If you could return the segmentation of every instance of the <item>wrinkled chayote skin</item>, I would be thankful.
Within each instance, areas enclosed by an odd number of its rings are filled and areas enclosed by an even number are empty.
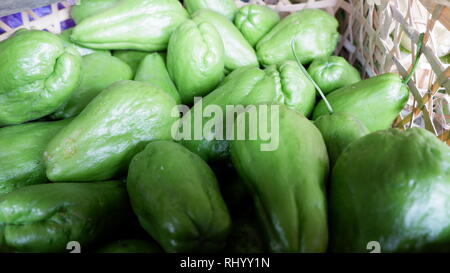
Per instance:
[[[330,93],[326,97],[335,112],[346,112],[353,115],[358,119],[372,132],[389,128],[405,105],[407,101],[409,92],[399,75],[391,73],[384,74],[360,81],[352,85],[341,88]],[[322,100],[317,105],[314,110],[313,115],[314,120],[323,115],[330,113],[324,101]]]
[[[233,21],[235,14],[237,10],[237,6],[233,0],[184,0],[184,4],[189,13],[192,14],[201,9],[208,9],[216,12],[226,17],[231,21]]]
[[[266,35],[258,42],[256,48],[258,60],[262,65],[266,66],[279,63],[286,60],[296,60],[291,48],[291,41],[294,40],[294,49],[302,64],[306,64],[317,58],[331,55],[335,49],[339,38],[337,30],[338,22],[334,17],[324,11],[317,9],[306,9],[291,14],[282,20]]]
[[[120,181],[107,181],[109,182],[86,183],[52,183],[28,186],[7,194],[0,197],[0,251],[15,252],[70,252],[65,248],[70,241],[78,241],[83,248],[87,248],[96,242],[120,229],[129,216],[130,206],[125,186]]]
[[[78,25],[74,29],[71,38],[74,42],[84,46],[99,49],[126,49],[131,50],[154,51],[166,49],[170,36],[177,26],[188,18],[188,14],[179,1],[175,0],[120,0],[116,5],[104,11],[85,19]]]
[[[307,117],[310,115],[315,105],[316,94],[314,85],[311,82],[306,76],[295,61],[286,61],[276,65],[271,65],[265,69],[266,73],[274,80],[276,89],[276,101],[283,104]]]
[[[104,245],[98,248],[95,252],[98,253],[162,253],[162,250],[156,243],[145,240],[133,239],[129,239],[127,240],[118,240]]]
[[[176,106],[174,99],[155,86],[145,82],[127,81],[120,81],[107,88],[91,101],[86,108],[52,139],[44,153],[44,157],[47,169],[46,174],[51,181],[97,181],[106,180],[116,176],[126,169],[132,157],[143,149],[148,141],[163,139],[171,139],[171,126],[178,118],[171,116],[172,111]]]
[[[45,31],[31,30],[20,30],[10,38],[0,43],[0,126],[18,124],[43,117],[53,112],[70,97],[77,86],[79,80],[81,59],[76,50],[70,47],[65,47],[62,39],[55,35]]]
[[[221,37],[214,27],[214,26],[207,22],[203,22],[197,23],[191,20],[188,20],[183,23],[175,30],[170,39],[167,52],[167,68],[177,87],[179,93],[184,104],[192,104],[195,96],[203,96],[213,90],[224,77],[224,66],[225,62],[224,47]]]
[[[28,185],[44,183],[48,181],[45,172],[45,168],[43,160],[43,153],[47,145],[54,136],[65,126],[69,123],[69,120],[54,122],[37,122],[5,127],[0,129],[0,195],[7,193]]]
[[[267,121],[274,119],[279,122],[279,145],[274,149],[263,151],[261,144],[267,144],[269,141],[263,141],[259,136],[257,140],[232,140],[230,149],[232,161],[238,172],[252,195],[257,214],[261,222],[261,227],[265,234],[265,239],[271,252],[294,252],[298,253],[323,252],[327,251],[328,237],[327,208],[325,193],[325,183],[329,169],[327,152],[325,144],[319,130],[307,118],[283,105],[258,105],[257,109],[262,106],[266,106],[269,114]],[[236,126],[244,126],[248,131],[249,127],[248,122],[238,117]],[[272,106],[278,106],[278,121]]]
[[[343,58],[338,56],[329,56],[315,59],[310,65],[307,71],[313,79],[325,94],[327,94],[333,91],[342,87],[350,85],[360,81],[361,79],[359,72],[352,66]]]
[[[334,165],[340,155],[349,144],[370,132],[362,122],[352,115],[344,112],[339,113],[328,114],[320,117],[314,122],[315,126],[320,130],[326,144],[331,166],[335,166]]]
[[[181,99],[177,89],[175,85],[171,79],[166,67],[165,61],[163,56],[159,53],[151,53],[146,56],[141,62],[137,70],[136,75],[134,79],[137,81],[142,81],[150,83],[155,85],[159,87],[168,94],[175,100],[177,104],[181,104]]]
[[[268,7],[254,4],[249,4],[251,5],[246,5],[240,8],[236,14],[234,21],[234,23],[238,29],[239,29],[250,45],[254,47],[261,38],[265,35],[280,21],[280,17],[278,13]]]
[[[78,115],[89,103],[95,97],[104,89],[115,82],[123,80],[130,80],[132,77],[132,72],[130,67],[119,59],[115,57],[107,55],[103,53],[93,53],[82,57],[81,73],[81,77],[79,86],[68,101],[61,106],[52,116],[56,118],[69,118]]]
[[[141,62],[149,53],[144,51],[124,50],[115,50],[117,51],[113,51],[113,55],[129,65],[133,72],[134,77],[137,72],[137,70]]]
[[[205,134],[201,140],[194,139],[194,127],[199,125],[194,124],[195,120],[195,113],[196,109],[205,109],[210,105],[215,105],[220,107],[225,114],[227,105],[244,105],[257,104],[263,102],[271,102],[276,100],[276,92],[275,81],[262,70],[256,67],[247,66],[238,69],[229,74],[215,90],[203,98],[201,104],[197,103],[191,109],[182,119],[182,127],[180,131],[184,136],[189,136],[189,139],[183,139],[182,144],[190,150],[198,155],[207,161],[212,161],[224,159],[229,156],[229,146],[226,140],[225,121],[226,117],[224,116],[224,123],[223,136],[213,130],[206,130],[200,127]],[[203,126],[209,121],[213,121],[215,116],[209,118],[204,117],[202,122]],[[188,123],[192,120],[191,129],[191,134],[185,132]],[[209,141],[207,138],[212,138],[215,136],[224,140],[217,139]]]
[[[81,0],[83,1],[78,1],[76,5],[74,5],[71,9],[71,16],[77,24],[80,24],[83,19],[93,16],[106,10],[112,7],[120,1],[118,0]]]
[[[402,131],[395,129],[389,129],[369,134],[352,143],[339,158],[332,172],[330,213],[331,217],[331,251],[336,252],[370,252],[367,248],[369,242],[374,241],[379,243],[381,252],[450,252],[450,180],[450,148],[431,133],[421,128],[413,128]]]
[[[192,15],[193,20],[198,24],[205,22],[212,24],[222,38],[225,55],[225,68],[228,73],[242,66],[258,66],[258,61],[254,50],[252,47],[242,35],[238,29],[224,16],[210,10],[203,9],[196,12]]]
[[[71,46],[75,48],[78,52],[80,56],[83,56],[97,52],[101,52],[108,55],[111,55],[111,52],[108,50],[103,50],[93,49],[81,46],[74,43],[70,40],[70,37],[73,31],[73,28],[72,28],[62,32],[59,36],[63,41],[66,47]]]
[[[135,156],[130,164],[127,182],[127,187],[133,209],[144,229],[163,247],[166,252],[212,252],[220,250],[225,246],[225,241],[229,233],[231,222],[227,208],[223,200],[214,174],[207,164],[198,156],[177,143],[168,141],[149,142],[145,150]]]

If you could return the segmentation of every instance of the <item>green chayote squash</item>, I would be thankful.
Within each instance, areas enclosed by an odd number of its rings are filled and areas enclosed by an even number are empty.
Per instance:
[[[112,85],[99,94],[80,114],[73,119],[71,123],[59,132],[49,144],[44,154],[47,177],[52,181],[96,181],[109,179],[119,174],[127,168],[132,157],[144,148],[145,144],[152,140],[171,139],[171,126],[178,118],[170,116],[176,105],[174,99],[155,86],[145,82],[121,81]]]
[[[265,240],[272,252],[326,252],[328,240],[327,213],[327,206],[325,196],[325,183],[328,172],[328,158],[325,144],[319,131],[310,121],[300,114],[282,105],[257,105],[257,109],[263,106],[267,107],[268,120],[275,121],[279,128],[278,145],[272,149],[262,150],[263,146],[274,139],[265,142],[260,136],[255,141],[248,138],[244,140],[232,140],[230,149],[232,161],[252,195],[257,214],[261,222],[261,227],[266,235]],[[249,130],[248,122],[237,117],[237,129],[243,125]]]
[[[235,16],[234,23],[244,36],[251,46],[255,46],[259,40],[271,30],[280,20],[279,14],[275,11],[268,7],[255,4],[252,4],[243,6],[239,9]]]
[[[315,59],[310,65],[307,71],[313,79],[325,94],[327,94],[333,91],[342,87],[350,85],[360,81],[361,79],[359,72],[352,66],[343,58],[338,56],[329,56]]]
[[[283,104],[307,117],[311,114],[315,105],[315,101],[316,95],[314,86],[311,82],[305,75],[295,61],[286,61],[276,65],[272,65],[266,68],[266,73],[275,81],[276,91],[276,101]]]
[[[98,248],[95,252],[98,253],[161,253],[162,249],[155,243],[146,240],[132,239],[126,240],[120,240],[109,243],[102,246]]]
[[[80,57],[74,48],[65,47],[62,39],[55,35],[45,31],[31,30],[20,30],[10,38],[0,43],[0,126],[5,125],[18,124],[43,117],[53,112],[71,96],[78,84],[80,73]]]
[[[263,102],[271,102],[276,100],[276,92],[275,81],[262,70],[256,67],[247,66],[238,69],[229,74],[219,86],[212,92],[203,98],[201,103],[196,103],[181,121],[181,132],[179,138],[183,138],[182,144],[190,150],[200,156],[205,160],[210,161],[223,159],[228,157],[229,153],[229,146],[226,137],[225,124],[223,127],[223,134],[216,132],[214,127],[208,130],[195,123],[195,113],[197,109],[207,109],[209,105],[219,106],[225,114],[227,105],[244,105],[257,104]],[[205,133],[201,139],[195,139],[195,130],[200,130]],[[204,117],[202,121],[203,127],[209,121],[213,121],[217,117]],[[191,122],[190,132],[186,129]],[[216,140],[207,140],[216,136]],[[226,117],[224,115],[224,125]]]
[[[258,66],[258,63],[254,49],[252,47],[233,24],[224,16],[210,10],[203,9],[196,12],[192,15],[193,20],[198,24],[203,22],[207,22],[213,25],[221,37],[224,45],[225,61],[225,69],[229,72],[243,66]]]
[[[42,156],[47,145],[54,136],[58,132],[69,123],[69,120],[54,122],[37,122],[5,127],[0,129],[0,195],[7,193],[28,185],[44,183],[48,181],[45,172],[45,168]]]
[[[100,52],[109,55],[111,55],[111,52],[108,50],[103,50],[93,49],[85,47],[72,43],[72,40],[71,42],[70,37],[73,31],[73,28],[72,28],[62,32],[59,36],[63,41],[65,46],[71,46],[75,48],[81,56],[83,56],[97,52]]]
[[[132,70],[134,76],[136,74],[141,62],[149,53],[144,51],[124,50],[115,50],[117,51],[113,51],[113,56],[118,58],[129,65]]]
[[[123,80],[130,80],[132,77],[132,72],[130,67],[119,59],[115,57],[102,53],[93,53],[82,57],[81,76],[79,87],[72,95],[70,99],[59,108],[53,115],[56,118],[69,118],[78,115],[89,103],[95,97],[104,89],[115,82]]]
[[[214,174],[207,164],[198,156],[177,143],[168,141],[158,141],[149,143],[143,152],[136,155],[130,164],[127,182],[127,187],[133,209],[144,229],[163,247],[166,252],[208,252],[217,251],[223,248],[231,226],[230,217],[226,206],[220,194],[219,188]]]
[[[374,241],[380,244],[380,252],[450,252],[450,148],[431,133],[421,128],[413,128],[405,131],[390,129],[374,132],[355,141],[344,151],[337,161],[332,173],[330,210],[331,220],[331,250],[335,252],[369,252],[368,243]]]
[[[82,249],[91,245],[117,230],[126,222],[130,214],[129,202],[126,190],[123,184],[117,181],[107,181],[109,182],[86,183],[53,183],[28,186],[7,194],[0,197],[0,251],[29,252],[70,252],[65,248],[70,241],[76,241],[80,243]]]
[[[333,167],[340,154],[344,151],[347,146],[357,139],[369,133],[368,129],[366,127],[362,122],[352,115],[344,112],[329,114],[320,117],[314,122],[315,126],[320,130],[326,144],[331,166]]]
[[[237,10],[237,6],[233,0],[184,0],[184,4],[189,13],[192,14],[201,9],[209,9],[218,13],[226,17],[231,21],[233,21],[235,14]]]
[[[75,27],[71,37],[74,42],[84,46],[99,49],[127,49],[132,50],[155,51],[166,49],[170,36],[176,27],[188,18],[188,14],[179,1],[173,0],[120,0],[117,4],[106,10],[83,20],[80,24]]]
[[[106,10],[112,7],[117,4],[120,0],[81,0],[83,1],[78,1],[78,3],[71,8],[71,16],[77,24],[80,24],[83,19],[93,16]]]
[[[294,49],[302,64],[307,64],[316,58],[328,56],[332,54],[336,47],[339,37],[337,30],[338,22],[334,17],[324,11],[317,9],[306,9],[291,14],[282,20],[266,35],[257,43],[256,49],[259,62],[265,66],[279,63],[286,60],[295,60],[291,47],[291,43],[294,39]]]
[[[327,95],[326,97],[335,112],[347,112],[353,115],[362,122],[368,128],[370,132],[389,128],[395,119],[403,108],[407,101],[409,92],[405,84],[402,83],[402,79],[397,74],[388,73],[373,77],[339,89]],[[314,121],[319,117],[329,112],[324,101],[322,99],[315,108],[313,114]]]
[[[183,23],[175,30],[170,39],[167,52],[167,68],[176,85],[182,100],[183,104],[191,104],[196,96],[204,96],[217,86],[224,76],[224,65],[225,61],[224,50],[224,46],[221,38],[214,26],[207,22],[203,22],[197,23],[189,19]]]
[[[146,56],[141,62],[137,70],[136,75],[134,79],[137,81],[143,81],[151,83],[159,87],[168,94],[173,97],[177,104],[181,103],[181,99],[177,89],[175,85],[171,79],[166,67],[166,65],[163,56],[159,53],[151,53]]]

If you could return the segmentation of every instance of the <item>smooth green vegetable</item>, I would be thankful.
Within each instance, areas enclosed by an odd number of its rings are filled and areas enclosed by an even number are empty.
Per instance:
[[[118,0],[84,0],[80,1],[71,8],[71,16],[77,24],[80,24],[82,20],[95,15],[109,9],[115,5],[120,1]]]
[[[246,5],[240,8],[236,14],[234,21],[234,23],[241,32],[251,46],[255,46],[260,39],[265,35],[280,21],[280,17],[278,13],[268,7],[255,4],[249,4],[251,5]]]
[[[300,114],[282,105],[259,105],[255,108],[267,107],[268,115],[266,120],[270,123],[272,119],[278,123],[279,133],[278,146],[271,150],[263,151],[261,145],[268,143],[259,136],[256,140],[232,140],[230,149],[232,161],[252,195],[257,214],[261,222],[261,227],[265,234],[265,240],[272,252],[326,252],[328,240],[327,209],[324,187],[328,172],[328,158],[325,144],[319,131],[310,121]],[[237,128],[244,125],[248,133],[250,127],[245,118],[245,112],[237,116]]]
[[[327,99],[332,106],[335,112],[346,112],[353,115],[358,119],[372,132],[389,128],[406,103],[408,98],[408,89],[398,74],[387,73],[373,77],[339,89],[326,96]],[[313,114],[314,121],[321,116],[329,113],[324,101],[322,99],[315,108]]]
[[[320,130],[326,144],[331,166],[333,166],[340,155],[345,149],[350,144],[357,139],[369,133],[369,131],[363,123],[352,115],[344,112],[339,113],[329,114],[320,117],[314,122],[315,126]]]
[[[127,182],[127,187],[133,209],[144,229],[163,247],[166,252],[208,252],[220,250],[224,247],[231,223],[227,208],[220,194],[219,188],[214,174],[206,163],[202,159],[179,144],[168,141],[159,141],[149,143],[144,151],[135,156],[130,165]]]
[[[343,58],[338,56],[330,56],[328,57],[318,58],[313,61],[310,65],[307,71],[325,94],[327,94],[333,91],[342,87],[350,85],[360,81],[361,79],[358,71],[352,66]]]
[[[313,110],[315,103],[316,95],[314,86],[301,70],[295,61],[286,61],[276,65],[269,66],[265,71],[274,80],[276,89],[276,101],[283,104],[307,117],[310,115]]]
[[[78,241],[83,249],[88,247],[118,230],[126,221],[130,212],[128,197],[124,186],[119,181],[108,181],[110,182],[86,183],[71,183],[45,184],[28,186],[0,197],[0,251],[33,252],[70,252],[65,248],[70,241]]]
[[[144,51],[124,50],[115,50],[117,51],[113,51],[113,56],[118,58],[129,65],[133,72],[133,76],[136,74],[141,62],[149,53]]]
[[[0,195],[7,193],[28,185],[44,183],[48,181],[45,172],[45,168],[42,156],[45,149],[49,141],[65,126],[69,123],[69,120],[54,122],[37,122],[0,128]]]
[[[376,241],[380,244],[381,252],[450,252],[450,173],[450,148],[435,137],[432,133],[420,128],[413,128],[405,131],[390,129],[376,132],[363,137],[351,144],[340,156],[333,170],[331,188],[331,249],[335,252],[368,252],[367,247],[369,242]]]
[[[53,112],[70,97],[77,86],[80,75],[80,57],[74,48],[65,47],[62,39],[55,35],[45,31],[31,30],[20,30],[10,38],[0,43],[0,126],[18,124],[43,117]]]
[[[170,36],[177,26],[188,18],[188,14],[179,1],[173,0],[120,0],[117,4],[106,10],[83,20],[80,24],[75,27],[71,37],[73,41],[84,46],[99,49],[122,49],[150,51],[156,51],[166,49]]]
[[[47,177],[52,181],[96,181],[109,179],[126,170],[131,159],[136,153],[140,152],[149,141],[164,139],[171,139],[171,126],[178,119],[171,116],[172,109],[176,106],[174,99],[155,86],[145,82],[121,81],[112,85],[99,94],[71,123],[58,133],[48,146],[44,155]]]
[[[224,47],[221,37],[214,27],[214,26],[207,22],[203,22],[197,23],[189,19],[183,23],[175,30],[170,39],[167,54],[167,68],[176,85],[184,104],[191,104],[196,96],[204,96],[217,86],[224,76],[224,66],[225,62]]]
[[[197,103],[191,109],[182,119],[182,125],[179,138],[183,137],[182,144],[190,150],[198,155],[207,161],[221,160],[227,158],[229,154],[229,146],[226,140],[226,116],[223,116],[223,133],[217,132],[214,126],[210,130],[200,127],[205,135],[200,139],[195,139],[195,126],[202,126],[194,124],[195,120],[195,113],[196,109],[205,109],[211,105],[219,106],[225,114],[227,104],[228,106],[257,104],[262,102],[275,101],[276,93],[275,81],[262,70],[255,67],[242,67],[230,73],[216,89],[205,97],[203,99],[201,104]],[[203,127],[209,121],[213,121],[219,118],[214,117],[203,117],[202,122]],[[191,130],[186,129],[191,122]],[[216,137],[216,140],[208,140]]]
[[[136,81],[143,81],[148,82],[155,85],[159,87],[168,94],[175,100],[177,104],[181,104],[181,99],[177,89],[175,85],[172,81],[167,70],[164,58],[160,53],[152,53],[144,57],[137,70],[135,78]]]
[[[198,24],[205,22],[212,24],[215,28],[221,37],[224,45],[225,61],[225,69],[230,72],[240,67],[247,66],[258,66],[258,62],[253,48],[246,40],[235,26],[225,17],[213,11],[204,9],[196,12],[192,15],[193,20]]]
[[[337,31],[338,23],[336,19],[324,11],[317,9],[306,9],[291,14],[282,20],[266,35],[258,42],[256,48],[258,60],[262,65],[266,66],[279,63],[286,60],[295,60],[294,56],[291,49],[291,41],[295,40],[295,51],[299,58],[302,64],[308,64],[316,58],[330,56],[335,49],[339,38],[339,35]]]
[[[102,246],[95,251],[97,253],[161,253],[162,251],[160,247],[156,244],[146,240],[130,239],[128,240],[120,240],[109,243]]]
[[[226,17],[232,22],[236,13],[238,8],[233,0],[184,0],[184,4],[189,13],[192,14],[201,9],[208,9],[218,13]]]
[[[111,56],[111,52],[108,50],[101,50],[93,49],[81,46],[74,43],[70,40],[70,37],[73,31],[73,28],[72,28],[62,32],[59,36],[63,41],[63,42],[66,47],[70,46],[75,48],[78,51],[79,55],[83,56],[97,52],[100,52]]]
[[[59,108],[53,115],[56,118],[69,118],[78,115],[89,103],[94,98],[104,89],[115,82],[123,80],[130,80],[132,77],[132,72],[130,67],[119,59],[115,57],[107,55],[103,53],[93,53],[82,57],[81,76],[79,87],[73,94],[70,99]]]

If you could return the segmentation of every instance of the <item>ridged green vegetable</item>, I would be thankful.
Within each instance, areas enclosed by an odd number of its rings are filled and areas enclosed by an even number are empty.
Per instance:
[[[37,122],[5,127],[0,129],[0,195],[10,192],[25,186],[36,184],[44,183],[48,181],[45,172],[45,168],[43,160],[43,154],[47,145],[54,136],[65,126],[69,123],[69,120],[54,122]]]
[[[53,115],[56,118],[69,118],[78,115],[89,103],[93,99],[104,89],[115,82],[123,80],[130,80],[132,77],[132,72],[130,67],[119,59],[115,57],[107,55],[103,53],[93,53],[82,57],[81,73],[81,77],[79,86],[68,101],[61,106]]]
[[[311,114],[315,105],[316,94],[314,86],[311,82],[305,75],[295,61],[286,61],[276,65],[269,66],[265,71],[274,80],[276,89],[276,99],[275,101],[283,104],[307,117]]]
[[[159,87],[168,94],[173,97],[177,104],[181,104],[181,99],[177,89],[175,85],[171,79],[166,67],[165,61],[163,56],[159,53],[152,53],[144,57],[137,70],[136,75],[134,79],[137,81],[141,81],[148,82],[155,85]]]
[[[334,165],[340,155],[348,146],[350,144],[357,139],[369,133],[369,132],[362,122],[352,115],[344,112],[339,113],[335,113],[328,115],[324,115],[318,118],[314,123],[316,127],[320,130],[326,144],[331,166],[335,166]]]
[[[112,7],[120,1],[118,0],[81,0],[83,1],[78,1],[78,3],[71,8],[71,16],[77,24],[80,24],[82,20],[95,15],[104,11]]]
[[[131,159],[134,155],[142,150],[149,141],[164,139],[171,139],[171,126],[178,119],[171,116],[172,111],[176,106],[174,99],[155,86],[145,82],[121,81],[112,85],[99,94],[71,123],[58,133],[48,146],[44,155],[47,171],[47,177],[52,181],[97,181],[110,179],[126,170]]]
[[[352,66],[343,58],[338,56],[330,56],[328,57],[318,58],[313,61],[310,65],[307,71],[313,79],[325,94],[327,94],[333,91],[342,87],[350,85],[360,81],[361,79],[358,71]]]
[[[177,26],[188,18],[188,14],[179,1],[173,0],[120,0],[116,5],[104,11],[83,20],[80,24],[75,27],[71,37],[73,41],[84,46],[99,49],[127,49],[132,50],[155,51],[166,49],[170,36]]]
[[[291,42],[294,41],[294,49],[302,64],[306,64],[320,57],[330,56],[335,49],[339,38],[337,30],[338,22],[334,17],[324,11],[317,9],[306,9],[291,14],[282,20],[266,35],[258,42],[256,48],[258,60],[262,65],[266,66],[279,63],[286,60],[295,60],[291,47]]]
[[[246,5],[240,8],[236,14],[234,21],[234,23],[244,36],[251,46],[255,46],[260,39],[262,38],[280,21],[280,17],[278,13],[268,7],[255,4],[249,4],[251,5]]]
[[[360,81],[352,85],[341,88],[327,95],[326,97],[335,112],[346,112],[353,115],[358,119],[372,132],[389,128],[405,105],[408,98],[408,89],[397,74],[387,73]],[[314,121],[321,116],[329,113],[324,101],[322,99],[315,108],[313,114]]]
[[[225,17],[213,11],[204,9],[196,12],[192,15],[193,20],[198,24],[203,22],[207,22],[213,25],[221,37],[223,42],[225,55],[225,69],[230,72],[240,67],[247,66],[258,66],[258,61],[254,50],[252,47],[233,24]]]
[[[331,218],[331,251],[336,252],[369,252],[368,243],[374,241],[379,243],[381,252],[450,252],[450,170],[450,148],[431,133],[421,128],[413,128],[405,131],[390,129],[376,132],[363,137],[351,144],[338,159],[332,173],[330,210]]]
[[[278,148],[268,151],[262,151],[262,144],[268,144],[259,137],[257,140],[231,140],[231,157],[233,163],[253,197],[254,202],[265,236],[265,240],[272,252],[326,252],[328,240],[327,207],[325,195],[325,183],[328,172],[328,158],[325,144],[319,131],[310,121],[300,114],[282,105],[259,105],[257,109],[266,106],[269,114],[266,120],[278,122],[279,134]],[[237,126],[244,126],[249,131],[248,122],[238,117]],[[275,115],[276,111],[270,106],[278,106],[278,121]]]
[[[155,243],[146,240],[130,239],[128,240],[120,240],[109,243],[102,246],[98,248],[95,252],[98,253],[161,253],[162,249]]]
[[[180,132],[185,138],[182,142],[183,145],[207,161],[221,160],[228,157],[229,153],[229,146],[226,140],[225,122],[226,117],[224,115],[224,125],[223,134],[214,131],[215,127],[210,130],[204,130],[204,128],[200,127],[205,134],[201,140],[195,139],[194,131],[195,113],[196,109],[204,109],[211,105],[219,106],[225,114],[227,105],[244,105],[257,104],[263,102],[271,102],[276,100],[276,92],[275,81],[262,70],[255,67],[243,67],[234,71],[226,77],[222,83],[212,92],[202,99],[202,104],[195,104],[187,114],[183,117]],[[202,121],[203,126],[209,121],[215,120],[216,116],[208,118],[204,117]],[[192,122],[191,129],[191,134],[185,131],[190,121]],[[214,137],[218,138],[215,140],[206,140]]]
[[[62,39],[55,35],[45,31],[31,30],[19,30],[10,38],[0,43],[0,126],[18,124],[43,117],[53,112],[71,96],[78,84],[80,73],[80,65],[81,59],[76,50],[70,47],[65,47]]]
[[[216,12],[226,17],[231,21],[233,21],[235,14],[237,10],[237,6],[233,0],[184,0],[184,4],[189,13],[192,14],[201,9],[208,9]]]
[[[136,74],[141,62],[149,53],[144,51],[124,50],[115,50],[117,51],[113,51],[113,56],[118,58],[129,65],[132,70],[133,74],[133,76]]]
[[[70,40],[70,37],[73,31],[73,28],[72,28],[62,32],[59,36],[63,41],[63,42],[66,47],[70,46],[75,48],[78,51],[79,55],[83,56],[97,52],[100,52],[111,56],[111,52],[108,50],[101,50],[93,49],[81,46],[74,43]]]
[[[166,252],[210,252],[217,251],[223,248],[230,229],[231,223],[227,208],[221,196],[217,182],[213,172],[202,159],[179,144],[168,141],[159,141],[148,144],[144,151],[135,156],[130,165],[127,182],[127,187],[133,209],[144,229],[163,247]]]
[[[89,183],[71,183],[45,184],[28,186],[0,197],[0,251],[17,252],[70,252],[65,248],[70,241],[78,241],[83,249],[87,248],[97,242],[118,230],[126,223],[130,210],[128,198],[124,185],[116,180],[107,182]]]
[[[189,19],[183,23],[175,30],[170,39],[167,54],[167,68],[176,85],[182,100],[183,104],[191,104],[196,96],[203,96],[207,94],[217,86],[224,76],[224,66],[225,62],[224,47],[221,37],[214,27],[214,26],[207,22],[203,22],[197,23]]]

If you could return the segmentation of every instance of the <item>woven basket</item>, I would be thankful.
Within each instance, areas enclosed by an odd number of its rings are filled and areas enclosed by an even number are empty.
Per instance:
[[[277,11],[283,16],[307,8],[318,8],[323,9],[336,17],[340,23],[341,39],[335,53],[344,57],[358,68],[364,77],[369,77],[387,72],[395,72],[405,77],[410,68],[415,56],[415,46],[420,32],[425,32],[425,44],[421,61],[418,68],[409,84],[411,96],[406,106],[392,126],[397,128],[423,127],[437,135],[440,139],[450,145],[450,68],[448,64],[444,64],[437,55],[438,49],[441,43],[432,33],[437,24],[441,24],[446,32],[440,38],[450,37],[450,2],[445,0],[400,0],[396,1],[374,0],[365,1],[359,0],[264,0],[236,1],[239,6],[250,4],[266,5]],[[43,29],[56,33],[76,25],[70,18],[70,6],[74,1],[64,1],[41,8],[25,11],[0,18],[0,41],[6,39],[19,28]],[[406,52],[403,48],[408,47],[412,52]]]

